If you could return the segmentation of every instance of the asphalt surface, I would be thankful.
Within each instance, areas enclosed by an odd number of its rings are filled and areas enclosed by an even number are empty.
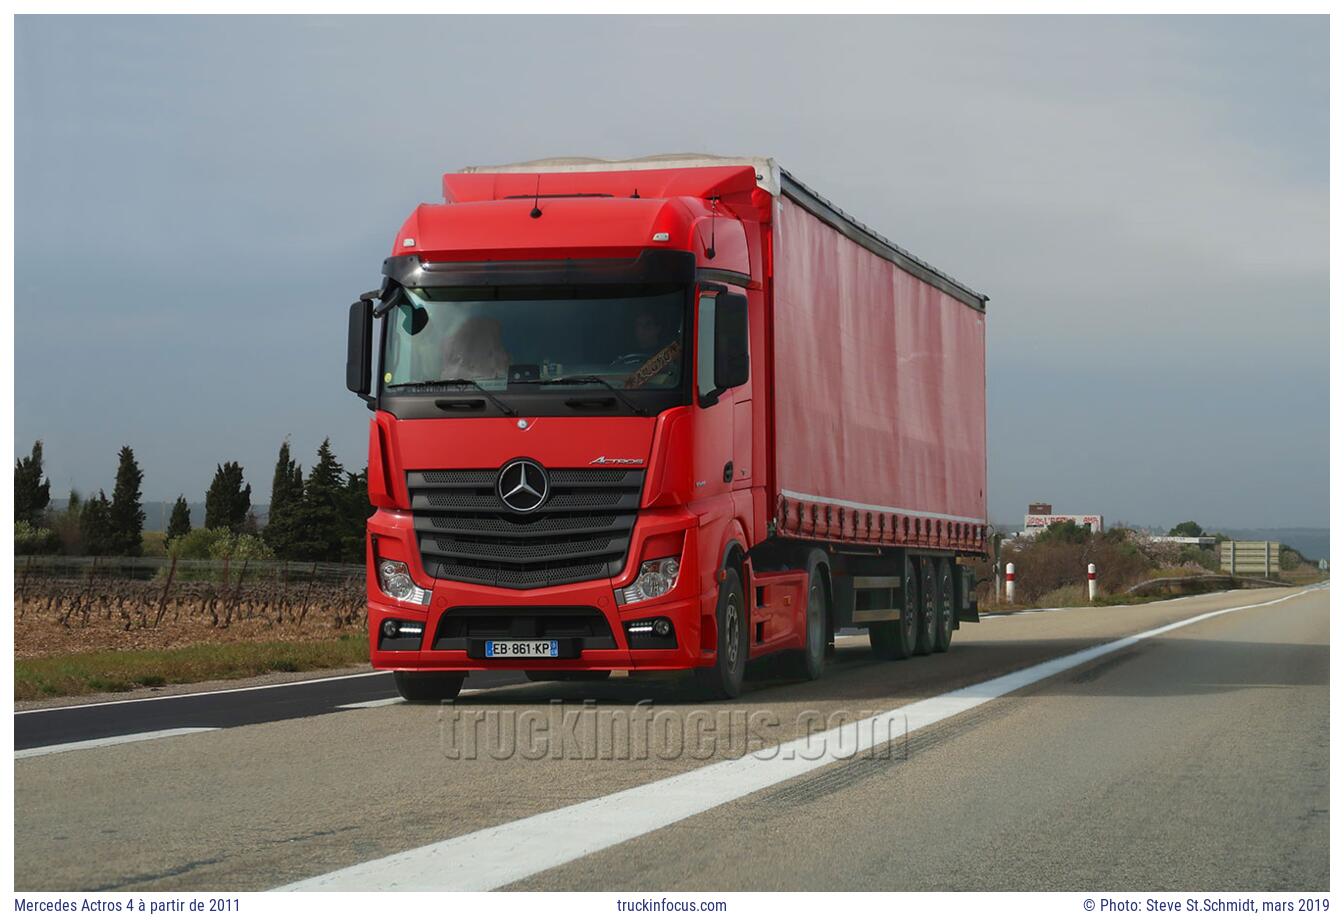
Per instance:
[[[167,731],[188,727],[227,728],[313,716],[337,711],[351,705],[387,699],[398,696],[391,673],[377,672],[241,689],[147,698],[15,712],[15,751],[149,732]],[[470,675],[466,687],[473,689],[496,687],[526,681],[521,671],[482,673]]]
[[[360,887],[394,887],[419,849],[471,835],[464,850],[505,854],[488,873],[479,860],[445,868],[433,886],[640,891],[796,889],[1328,890],[1328,590],[1263,589],[1133,607],[1036,613],[964,625],[949,653],[887,664],[872,660],[861,637],[844,638],[821,682],[756,679],[741,699],[725,703],[680,703],[674,685],[636,680],[485,687],[450,706],[385,705],[333,711],[333,704],[199,700],[175,715],[201,728],[205,708],[251,707],[254,716],[218,730],[15,759],[15,884],[18,890],[252,890],[290,885],[364,866]],[[798,769],[777,783],[761,753],[877,712],[935,709],[949,699],[960,706],[866,757]],[[693,785],[719,767],[735,770],[742,790],[612,845],[595,845],[606,824],[677,809],[659,797],[669,782],[692,782],[690,797],[717,795]],[[1186,624],[1041,679],[1063,657],[1208,613],[1275,601]],[[365,687],[292,686],[289,695],[358,693],[357,704],[391,696],[369,678],[328,682]],[[965,687],[995,687],[1025,672],[1022,685],[967,704]],[[567,813],[583,818],[575,835],[543,837]],[[536,826],[533,854],[501,847]],[[627,814],[605,813],[600,797],[626,800]]]

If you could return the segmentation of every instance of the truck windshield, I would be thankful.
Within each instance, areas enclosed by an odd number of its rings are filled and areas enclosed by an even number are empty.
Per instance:
[[[384,387],[409,387],[447,380],[469,380],[490,389],[576,377],[597,377],[617,388],[628,390],[667,390],[681,387],[686,290],[683,285],[598,286],[461,288],[457,287],[406,289],[406,298],[387,315],[382,372]]]

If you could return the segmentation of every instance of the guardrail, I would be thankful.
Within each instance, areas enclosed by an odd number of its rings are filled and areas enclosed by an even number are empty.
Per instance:
[[[1292,587],[1292,583],[1269,579],[1241,576],[1211,574],[1207,575],[1175,576],[1148,580],[1128,588],[1125,593],[1132,595],[1144,595],[1154,593],[1167,593],[1170,588],[1195,588],[1202,591],[1251,587]]]

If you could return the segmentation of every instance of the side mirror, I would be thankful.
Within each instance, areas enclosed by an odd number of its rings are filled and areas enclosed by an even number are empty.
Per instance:
[[[749,333],[747,299],[744,295],[725,293],[718,294],[715,313],[715,333],[714,376],[716,389],[723,390],[745,384],[749,378]]]
[[[350,305],[349,314],[348,340],[346,372],[347,376],[347,388],[367,401],[371,390],[372,300],[362,299]]]

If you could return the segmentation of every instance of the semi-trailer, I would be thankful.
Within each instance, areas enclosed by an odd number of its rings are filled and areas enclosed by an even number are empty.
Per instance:
[[[777,654],[800,680],[820,677],[838,630],[865,629],[874,654],[886,660],[947,651],[961,622],[978,620],[971,564],[986,555],[985,297],[866,227],[768,159],[685,155],[626,161],[567,159],[468,169],[443,176],[443,202],[419,205],[398,231],[379,286],[350,306],[346,385],[371,408],[367,542],[370,661],[394,672],[400,694],[410,700],[454,699],[469,670],[524,669],[532,679],[602,678],[614,671],[686,671],[711,697],[736,697],[748,661]]]

